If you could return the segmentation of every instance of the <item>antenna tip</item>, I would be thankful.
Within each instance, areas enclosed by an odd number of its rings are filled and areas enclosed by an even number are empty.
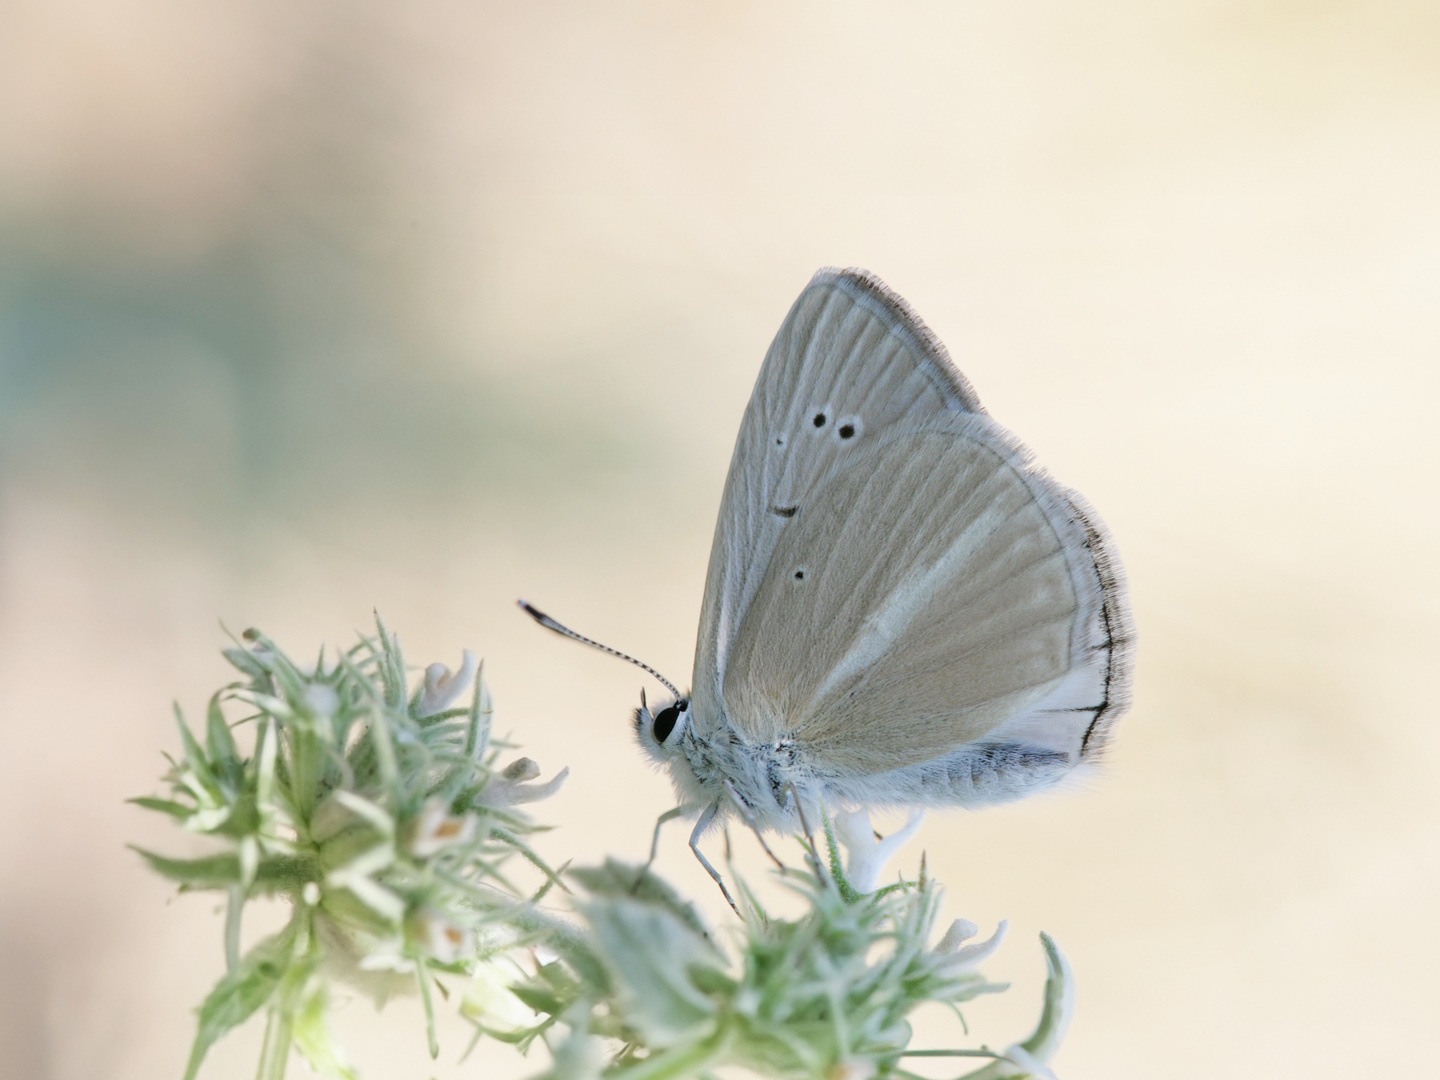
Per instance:
[[[533,618],[540,621],[546,618],[545,614],[523,599],[517,599],[516,603],[519,607]]]

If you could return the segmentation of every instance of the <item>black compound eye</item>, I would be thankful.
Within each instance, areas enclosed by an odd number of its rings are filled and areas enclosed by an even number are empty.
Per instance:
[[[675,728],[682,709],[682,703],[678,702],[661,710],[654,717],[653,734],[657,742],[663,744]]]

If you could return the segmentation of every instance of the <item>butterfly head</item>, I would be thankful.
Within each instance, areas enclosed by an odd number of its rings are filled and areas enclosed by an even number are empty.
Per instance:
[[[635,710],[633,721],[638,741],[649,757],[659,764],[669,764],[679,756],[681,743],[690,725],[692,715],[690,697],[671,698],[652,712],[642,691],[640,707]]]

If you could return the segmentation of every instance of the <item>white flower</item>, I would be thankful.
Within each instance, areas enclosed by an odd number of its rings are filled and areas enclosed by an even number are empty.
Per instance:
[[[540,766],[534,760],[527,757],[522,757],[513,762],[503,770],[502,775],[506,781],[519,782],[532,780],[539,776],[541,771]]]
[[[527,1029],[536,1023],[538,1016],[509,989],[516,973],[513,968],[491,960],[475,964],[471,974],[471,980],[464,985],[460,1007],[461,1014],[483,1025],[487,1031],[509,1033]]]
[[[412,936],[426,953],[441,963],[449,964],[474,950],[474,934],[469,928],[461,926],[434,908],[424,908],[415,912],[410,921]]]
[[[405,955],[405,940],[397,934],[374,942],[366,949],[356,965],[359,970],[365,972],[392,972],[400,974],[412,974],[416,969],[416,963]]]
[[[469,814],[457,816],[451,814],[443,800],[431,797],[426,803],[412,827],[407,849],[411,855],[417,858],[427,858],[450,846],[467,843],[474,837],[476,830],[476,818]]]
[[[542,784],[528,782],[539,776],[541,769],[531,758],[520,758],[507,767],[500,775],[486,786],[477,801],[489,807],[499,807],[537,801],[553,795],[560,787],[568,776],[568,766],[550,780]]]
[[[870,1080],[876,1074],[876,1066],[872,1061],[861,1059],[850,1059],[834,1063],[826,1073],[827,1080]]]
[[[924,811],[915,811],[902,829],[882,839],[876,839],[867,809],[837,813],[834,826],[837,837],[848,853],[846,872],[848,882],[856,891],[865,894],[874,892],[884,871],[885,864],[918,830],[924,819]]]
[[[935,947],[933,953],[944,958],[942,966],[947,973],[953,975],[979,964],[993,954],[999,947],[1008,929],[1008,920],[1002,920],[990,938],[985,941],[969,945],[962,944],[978,934],[978,926],[966,919],[956,919]]]
[[[474,677],[478,668],[478,659],[471,650],[462,650],[462,664],[459,670],[453,673],[442,663],[434,663],[428,666],[424,675],[424,688],[417,708],[418,716],[430,716],[445,710],[461,695]]]

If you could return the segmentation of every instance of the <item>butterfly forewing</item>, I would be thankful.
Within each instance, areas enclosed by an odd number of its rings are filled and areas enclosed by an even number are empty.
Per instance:
[[[756,593],[780,536],[803,503],[861,450],[900,424],[915,424],[950,413],[980,411],[973,391],[949,362],[942,347],[900,299],[863,271],[820,271],[794,304],[769,351],[742,422],[716,528],[701,619],[694,680],[697,723],[702,727],[719,713],[722,680],[740,619]]]

